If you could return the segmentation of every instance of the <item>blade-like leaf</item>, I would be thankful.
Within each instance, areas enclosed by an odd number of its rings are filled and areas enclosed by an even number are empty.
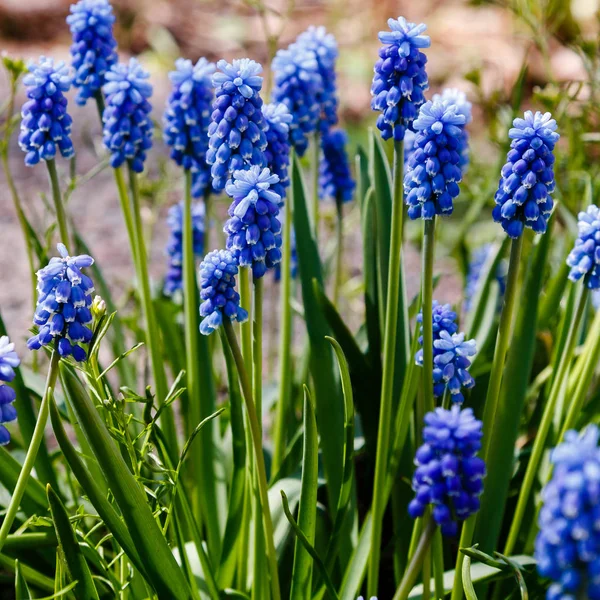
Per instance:
[[[21,503],[23,509],[27,515],[42,514],[47,510],[47,501],[43,485],[30,474]],[[5,447],[0,446],[0,482],[10,493],[15,488],[21,469],[21,465],[8,451]]]
[[[15,560],[15,596],[16,600],[28,600],[33,598],[30,592],[25,579],[22,574],[20,564],[18,560]]]

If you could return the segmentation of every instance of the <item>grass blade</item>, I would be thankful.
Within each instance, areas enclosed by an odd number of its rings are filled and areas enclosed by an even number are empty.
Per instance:
[[[34,477],[30,476],[27,483],[21,503],[23,509],[27,515],[32,515],[38,513],[44,513],[47,509],[47,501],[43,485]],[[19,474],[21,470],[21,465],[8,451],[5,447],[0,446],[0,483],[9,491],[13,490],[17,482]]]
[[[16,600],[29,600],[33,598],[30,592],[25,579],[21,571],[20,562],[17,560],[15,560],[15,596]]]

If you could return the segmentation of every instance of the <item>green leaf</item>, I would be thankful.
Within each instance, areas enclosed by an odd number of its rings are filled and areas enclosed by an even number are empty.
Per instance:
[[[22,508],[27,515],[42,514],[46,512],[47,508],[47,503],[45,491],[43,485],[30,474],[21,503]],[[21,465],[8,451],[5,447],[0,446],[0,482],[10,493],[15,488],[21,469]]]
[[[53,593],[54,591],[54,580],[41,573],[28,565],[20,561],[20,568],[22,577],[27,581],[30,586],[37,588],[46,592]],[[0,554],[0,568],[14,574],[16,570],[16,560],[13,559],[3,554]]]
[[[370,545],[372,525],[371,513],[368,513],[363,523],[358,542],[351,559],[345,571],[340,592],[340,600],[356,600],[366,573],[367,566],[370,554]]]
[[[471,558],[467,555],[464,559],[462,567],[463,583],[463,587],[467,600],[478,600],[473,584],[471,577]]]
[[[25,579],[22,574],[20,564],[18,560],[15,560],[15,600],[28,600],[32,598],[31,594],[28,587]]]

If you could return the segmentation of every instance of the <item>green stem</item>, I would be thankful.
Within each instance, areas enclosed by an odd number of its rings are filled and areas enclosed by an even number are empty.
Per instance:
[[[422,303],[423,353],[423,370],[422,374],[423,380],[423,416],[428,412],[434,409],[433,384],[433,328],[432,319],[433,297],[433,271],[435,240],[435,217],[424,221],[424,230],[422,256]]]
[[[262,366],[263,358],[262,345],[263,313],[263,293],[264,289],[263,282],[263,278],[258,278],[253,280],[254,286],[254,303],[253,336],[253,395],[259,420],[259,426],[262,433]]]
[[[113,169],[117,187],[119,199],[125,223],[129,241],[132,258],[136,272],[136,274],[138,270],[137,251],[133,218],[127,188],[126,182],[122,168]]]
[[[333,303],[336,308],[339,308],[339,297],[342,280],[343,240],[343,204],[340,198],[336,202],[336,209],[337,217],[336,228],[337,240],[336,249],[335,272],[333,299]]]
[[[240,325],[242,354],[246,364],[252,366],[252,305],[250,287],[249,269],[242,266],[239,270],[239,283],[240,303],[243,308],[247,310],[249,316],[248,320]]]
[[[433,564],[433,568],[435,592],[435,596],[436,600],[443,599],[445,595],[444,588],[444,567],[443,544],[441,533],[438,528],[435,533],[432,542]]]
[[[103,115],[105,107],[105,104],[103,95],[101,90],[98,90],[95,95],[96,104],[98,113],[99,115],[101,126],[103,126]]]
[[[319,188],[319,175],[320,153],[320,135],[318,131],[316,131],[313,136],[311,157],[312,179],[312,211],[313,225],[315,236],[315,241],[319,239],[318,230],[319,232],[320,211]]]
[[[54,158],[46,161],[47,168],[52,191],[52,195],[55,208],[56,216],[59,228],[60,240],[65,246],[70,247],[70,242],[67,224],[66,214],[65,214],[55,161]]]

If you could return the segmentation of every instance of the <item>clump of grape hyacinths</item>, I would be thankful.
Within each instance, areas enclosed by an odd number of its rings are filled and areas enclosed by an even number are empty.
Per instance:
[[[496,205],[492,213],[495,221],[500,223],[510,238],[520,238],[525,226],[537,233],[545,233],[547,226],[547,220],[553,208],[553,202],[550,195],[555,189],[553,166],[555,160],[553,154],[554,147],[560,136],[556,133],[557,125],[550,113],[526,111],[523,118],[516,118],[508,134],[512,140],[506,163],[502,169],[498,190],[495,196]]]
[[[338,129],[326,133],[321,139],[322,157],[320,163],[319,184],[320,198],[334,199],[336,202],[343,203],[352,201],[355,184],[352,178],[348,156],[346,151],[347,135],[345,131]]]
[[[172,84],[172,91],[168,99],[165,113],[163,118],[165,143],[171,148],[171,157],[178,165],[191,172],[192,180],[192,198],[202,197],[210,183],[210,169],[206,162],[206,155],[208,148],[208,130],[211,112],[211,103],[214,95],[211,78],[215,71],[215,65],[204,58],[200,58],[195,65],[189,60],[181,58],[175,62],[176,69],[168,74]]]
[[[458,146],[457,151],[459,155],[459,165],[464,175],[469,162],[469,136],[466,127],[472,120],[472,105],[467,99],[466,94],[462,91],[455,88],[446,88],[439,94],[434,94],[432,98],[432,102],[440,101],[455,107],[456,113],[465,117],[465,126],[462,127],[458,139]]]
[[[37,272],[37,285],[38,297],[33,322],[40,330],[26,342],[30,350],[37,350],[56,341],[56,349],[61,357],[72,356],[78,363],[87,359],[86,350],[79,344],[88,344],[94,335],[90,327],[93,319],[90,308],[92,304],[93,281],[81,271],[94,263],[93,258],[87,255],[69,256],[67,248],[61,242],[57,246],[60,256],[51,258],[49,264]]]
[[[234,172],[233,179],[226,185],[226,192],[233,200],[228,212],[230,217],[225,224],[224,231],[227,235],[227,248],[238,255],[240,267],[252,267],[253,278],[262,278],[269,269],[274,268],[281,260],[281,248],[282,244],[281,224],[278,218],[281,197],[269,187],[278,182],[278,177],[270,172],[268,168],[253,167],[245,171],[239,170]]]
[[[134,172],[142,172],[147,151],[152,147],[152,123],[150,118],[151,106],[149,99],[153,90],[152,86],[148,81],[149,75],[135,58],[131,58],[127,64],[114,64],[106,74],[106,83],[103,89],[106,99],[106,107],[103,114],[103,141],[110,153],[110,166],[117,169],[127,161]]]
[[[551,460],[554,466],[551,480],[542,491],[543,504],[538,517],[539,532],[535,544],[535,556],[539,573],[553,581],[545,596],[549,600],[584,598],[600,599],[600,533],[598,529],[598,508],[600,501],[600,451],[598,447],[599,431],[595,425],[590,425],[580,435],[575,431],[568,431],[563,442],[552,451]]]
[[[165,250],[168,257],[168,268],[165,278],[163,290],[166,295],[171,296],[178,290],[182,289],[183,241],[183,203],[181,202],[172,206],[169,210],[167,222],[170,228],[170,236]],[[197,203],[192,206],[192,243],[194,256],[202,256],[204,249],[204,205]]]
[[[53,160],[58,150],[64,158],[71,158],[74,154],[74,148],[70,137],[72,120],[67,111],[67,99],[64,94],[69,90],[72,80],[68,66],[62,61],[55,64],[53,59],[41,56],[38,63],[29,65],[29,72],[23,79],[23,83],[27,89],[27,100],[23,106],[19,145],[25,154],[25,164],[32,167],[41,161]]]
[[[263,106],[263,115],[267,124],[266,139],[267,137],[267,146],[265,150],[266,163],[271,173],[279,177],[279,181],[271,186],[271,189],[280,195],[282,202],[286,195],[286,191],[290,183],[288,171],[290,162],[290,150],[289,133],[290,125],[293,119],[286,105],[282,103],[271,103]]]
[[[113,33],[113,27],[115,20],[112,7],[108,0],[80,0],[75,4],[71,5],[70,14],[66,20],[70,28],[73,40],[71,47],[72,65],[75,71],[73,86],[79,88],[75,101],[80,105],[85,105],[88,99],[97,96],[105,82],[105,74],[118,60],[116,49],[117,45]]]
[[[207,162],[211,167],[212,185],[216,191],[223,191],[228,179],[234,171],[247,168],[251,165],[266,166],[266,158],[264,152],[267,146],[267,139],[265,133],[268,127],[262,112],[263,102],[259,93],[262,87],[262,65],[252,60],[245,58],[234,60],[231,64],[221,59],[217,64],[218,71],[213,75],[212,81],[215,88],[215,99],[208,132],[209,136],[209,147],[206,158]]]
[[[466,279],[465,292],[464,311],[468,313],[471,309],[473,300],[480,284],[481,272],[487,261],[493,248],[493,244],[485,244],[478,248],[473,252],[471,260],[469,264]],[[502,260],[498,265],[495,275],[495,279],[499,288],[499,299],[501,300],[504,295],[506,287],[507,266],[506,261]],[[501,307],[501,302],[499,302],[497,307]]]
[[[600,209],[595,205],[590,205],[585,212],[580,212],[578,216],[578,237],[573,248],[567,258],[567,264],[570,268],[569,279],[575,282],[583,278],[585,286],[590,289],[595,290],[600,288]]]
[[[432,219],[437,215],[450,215],[453,211],[453,201],[459,194],[459,184],[462,178],[460,164],[459,143],[466,120],[464,115],[458,114],[456,106],[439,99],[435,101],[429,101],[421,107],[418,118],[413,123],[416,134],[413,151],[408,162],[404,179],[405,200],[408,207],[408,214],[411,219]]]
[[[235,255],[228,250],[215,250],[206,255],[199,269],[200,276],[201,298],[200,314],[203,319],[200,325],[200,332],[204,335],[209,335],[222,325],[224,317],[241,323],[248,320],[248,312],[240,306],[240,297],[235,288],[235,277],[238,272],[238,261]]]
[[[17,416],[17,412],[13,405],[16,398],[16,394],[13,388],[5,384],[13,381],[16,375],[14,369],[20,365],[20,360],[17,354],[14,350],[15,346],[9,339],[8,336],[0,336],[0,446],[8,444],[10,440],[10,434],[4,424],[16,420]]]
[[[407,129],[411,128],[413,122],[416,118],[420,107],[425,101],[424,93],[428,88],[428,80],[425,66],[428,58],[419,50],[430,47],[430,37],[424,34],[427,25],[411,23],[402,17],[396,19],[388,19],[388,25],[391,31],[381,31],[378,37],[383,46],[379,49],[379,57],[374,67],[374,75],[371,87],[371,108],[381,113],[377,120],[377,126],[381,133],[383,139],[403,140]]]
[[[415,457],[416,470],[412,482],[415,498],[410,502],[408,510],[411,518],[422,517],[427,506],[431,504],[433,520],[440,526],[442,534],[454,537],[458,531],[458,521],[462,521],[478,511],[480,506],[479,498],[483,491],[483,479],[486,473],[485,463],[477,454],[481,447],[482,429],[482,422],[475,418],[470,408],[462,409],[457,405],[453,405],[449,410],[439,407],[425,415],[425,426],[423,430],[423,444],[417,451]]]

